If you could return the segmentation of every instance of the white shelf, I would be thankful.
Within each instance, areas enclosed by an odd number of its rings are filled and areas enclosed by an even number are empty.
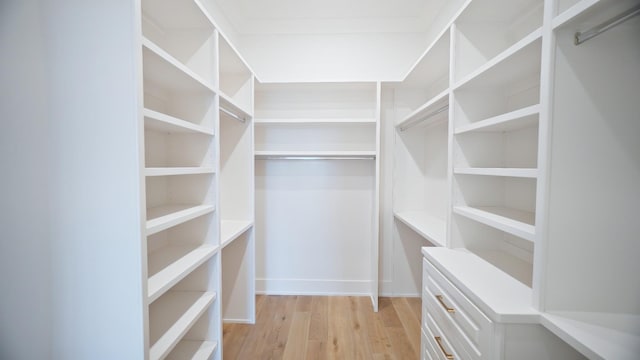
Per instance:
[[[553,30],[560,27],[569,22],[591,8],[592,7],[597,4],[603,2],[602,0],[582,0],[580,1],[564,11],[553,18],[552,23]]]
[[[154,360],[163,359],[169,354],[187,332],[209,307],[216,298],[216,294],[212,292],[168,292],[154,303],[150,311],[150,318],[154,321],[150,324],[151,332],[151,342],[153,342],[149,352],[149,359]]]
[[[311,125],[334,124],[376,124],[376,118],[324,118],[320,119],[308,118],[290,118],[292,119],[284,118],[257,118],[253,120],[256,125],[260,124],[287,125]]]
[[[483,120],[467,125],[456,128],[454,132],[456,134],[461,134],[469,132],[502,132],[529,127],[537,123],[540,111],[540,105],[538,104],[530,106]]]
[[[590,359],[637,360],[640,354],[640,316],[627,314],[577,312],[541,313],[541,324]]]
[[[157,207],[147,209],[147,219],[146,223],[147,235],[151,235],[161,231],[188,221],[209,213],[214,212],[214,206],[210,205],[169,205]]]
[[[203,28],[214,29],[214,24],[212,20],[197,0],[184,1],[180,0],[142,0],[143,15],[151,20],[155,23],[165,28],[178,29],[199,29]],[[177,7],[180,11],[175,11]]]
[[[151,253],[148,258],[149,277],[148,282],[148,302],[150,303],[154,301],[199,266],[208,260],[216,251],[217,247],[208,244],[202,245],[178,246],[170,246]]]
[[[220,91],[220,107],[225,109],[231,112],[244,120],[248,120],[252,118],[252,114],[238,105],[236,103],[232,98]]]
[[[536,178],[538,174],[538,169],[532,168],[454,168],[454,174],[471,175],[497,176],[506,177]]]
[[[343,158],[368,158],[375,159],[376,155],[376,151],[255,151],[255,155],[256,159],[283,158],[314,158],[318,157],[325,158],[334,158],[338,159]]]
[[[506,323],[538,323],[540,314],[532,307],[532,290],[528,287],[480,257],[464,249],[452,249],[437,247],[423,247],[422,252],[427,259],[465,294],[477,306],[494,321]]]
[[[145,119],[145,129],[161,132],[172,133],[189,133],[209,135],[214,135],[214,131],[212,128],[208,128],[180,119],[149,109],[145,108],[143,112]]]
[[[480,81],[483,87],[502,84],[520,78],[521,74],[526,73],[530,69],[539,69],[540,65],[540,58],[542,29],[539,28],[489,61],[483,66],[465,77],[454,86],[456,90],[462,87],[473,86],[473,83]]]
[[[211,167],[156,167],[152,168],[145,168],[145,175],[149,177],[160,176],[190,175],[207,174],[213,174],[215,171],[215,169]]]
[[[182,92],[205,92],[216,93],[211,84],[205,81],[198,75],[170,55],[148,39],[143,38],[143,69],[145,81],[149,81],[162,87]]]
[[[227,220],[221,220],[221,247],[223,248],[229,244],[253,226],[253,221]]]
[[[481,207],[455,206],[453,209],[454,213],[461,215],[473,220],[506,232],[530,241],[535,241],[535,228],[534,224],[535,214],[530,212],[523,211],[501,207]]]
[[[436,246],[446,246],[446,221],[433,216],[421,211],[404,211],[402,212],[394,212],[395,217],[417,233]]]
[[[178,343],[174,349],[165,360],[209,360],[217,347],[217,342],[209,341],[203,341],[183,340]]]
[[[419,122],[423,122],[423,126],[438,122],[448,118],[448,116],[438,115],[422,120],[424,116],[448,104],[449,89],[446,89],[428,101],[399,122],[396,126],[398,128],[402,128]],[[446,111],[443,113],[447,114]]]

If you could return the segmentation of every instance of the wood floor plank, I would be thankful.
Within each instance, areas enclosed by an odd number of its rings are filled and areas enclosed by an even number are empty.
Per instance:
[[[385,327],[402,327],[402,324],[393,306],[391,298],[379,298],[379,312],[384,323]]]
[[[305,359],[308,360],[324,360],[328,359],[327,350],[327,344],[326,340],[309,340],[307,346],[307,353]]]
[[[355,350],[353,334],[350,330],[350,307],[348,298],[343,296],[329,297],[328,328],[329,332],[328,336],[329,338],[328,359],[354,359]]]
[[[410,298],[405,298],[407,302],[412,310],[415,318],[420,322],[422,321],[422,299],[419,297],[412,297]]]
[[[307,351],[307,344],[310,322],[310,312],[294,312],[292,319],[286,344],[283,355],[283,360],[300,360],[305,358]]]
[[[382,358],[392,358],[391,351],[392,346],[390,341],[384,330],[384,326],[379,312],[375,313],[370,309],[368,309],[364,304],[358,308],[358,316],[360,317],[361,321],[367,330],[368,340],[374,358],[382,355]],[[360,302],[368,302],[368,298],[360,298]]]
[[[328,303],[329,297],[319,296],[312,297],[311,310],[311,319],[309,335],[309,340],[317,340],[324,341],[325,345],[326,345],[328,337]]]
[[[416,299],[380,298],[380,312],[374,314],[369,297],[276,296],[258,296],[256,300],[256,325],[236,324],[225,324],[223,334],[223,350],[224,360],[276,360],[287,359],[327,360],[331,359],[352,360],[364,359],[385,360],[410,360],[419,358],[420,316],[421,307]]]
[[[419,353],[420,349],[421,334],[420,331],[420,321],[417,319],[406,298],[393,298],[392,303],[397,315],[400,320],[405,331],[405,333],[414,351]]]

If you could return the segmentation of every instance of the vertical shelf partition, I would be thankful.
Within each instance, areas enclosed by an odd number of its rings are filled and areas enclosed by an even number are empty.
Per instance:
[[[254,217],[253,114],[253,75],[247,66],[230,44],[220,36],[219,47],[219,74],[220,104],[219,113],[220,157],[219,161],[220,187],[219,211],[220,217],[220,235],[222,250],[222,317],[224,322],[255,323],[255,262]]]

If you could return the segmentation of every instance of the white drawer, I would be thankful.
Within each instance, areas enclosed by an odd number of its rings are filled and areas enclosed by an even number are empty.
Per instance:
[[[441,330],[431,316],[427,313],[426,318],[426,326],[424,332],[426,343],[426,353],[431,356],[435,360],[463,360],[464,358],[460,357],[445,333]]]
[[[421,353],[420,358],[423,360],[434,360],[438,359],[436,349],[433,348],[429,342],[427,338],[427,330],[422,328],[421,333]]]
[[[432,265],[424,259],[423,287],[423,311],[431,314],[431,316],[446,333],[450,341],[458,348],[460,353],[466,353],[471,359],[491,359],[492,341],[494,328],[491,320],[483,313],[458,289],[448,280]],[[423,325],[425,320],[423,315]]]

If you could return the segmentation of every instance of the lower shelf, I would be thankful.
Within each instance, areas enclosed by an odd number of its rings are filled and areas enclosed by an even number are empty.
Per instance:
[[[421,211],[407,211],[403,212],[394,212],[395,217],[434,245],[437,246],[445,246],[446,242],[446,221],[440,219]]]
[[[562,313],[544,313],[541,317],[542,325],[590,359],[637,360],[640,353],[640,316],[627,314],[601,313],[575,312],[564,312]]]
[[[206,311],[216,298],[216,292],[189,292],[177,291],[167,293],[151,305],[149,310],[150,338],[151,347],[149,353],[150,360],[156,360],[165,358],[176,346],[195,323]]]
[[[253,225],[253,222],[248,220],[221,220],[221,247],[223,248],[229,244],[236,239],[246,231]]]
[[[148,299],[149,303],[154,301],[165,292],[210,258],[215,252],[218,247],[211,245],[206,244],[200,245],[171,246],[163,248],[150,254],[148,260],[148,271],[149,275],[148,284]]]
[[[196,341],[184,340],[179,342],[171,353],[167,356],[166,360],[209,360],[217,347],[217,342],[207,341]]]

